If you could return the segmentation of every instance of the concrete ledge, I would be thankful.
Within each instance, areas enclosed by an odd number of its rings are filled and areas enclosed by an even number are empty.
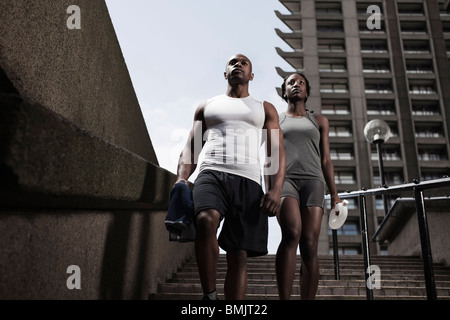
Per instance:
[[[111,144],[82,129],[55,113],[37,104],[32,104],[15,95],[0,95],[0,158],[0,173],[3,182],[0,188],[4,191],[28,192],[58,196],[72,196],[92,198],[148,202],[155,205],[168,204],[168,193],[176,178],[173,174],[120,147]]]

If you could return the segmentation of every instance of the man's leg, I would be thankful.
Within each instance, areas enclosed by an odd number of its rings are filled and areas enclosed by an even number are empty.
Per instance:
[[[247,286],[247,252],[243,250],[235,250],[231,249],[227,251],[227,271],[224,288],[225,292],[225,298],[228,300],[244,300],[245,298]]]
[[[216,291],[217,264],[219,253],[219,248],[216,235],[220,220],[220,213],[216,210],[211,209],[202,211],[197,215],[196,220],[197,228],[196,232],[195,247],[196,258],[203,292],[205,295]]]

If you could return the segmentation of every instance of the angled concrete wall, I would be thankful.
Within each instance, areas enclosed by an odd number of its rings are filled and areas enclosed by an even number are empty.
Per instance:
[[[380,231],[378,240],[383,241],[389,241],[388,251],[390,255],[415,256],[421,256],[422,251],[421,246],[419,229],[414,198],[398,198],[391,210],[387,220]],[[450,224],[450,214],[448,210],[450,203],[450,198],[446,197],[435,197],[425,198],[425,208],[426,212],[432,258],[435,263],[442,263],[446,265],[450,265],[450,250],[448,244],[448,227]]]
[[[142,114],[105,2],[100,0],[54,1],[50,0],[18,1],[0,0],[0,68],[21,96],[32,102],[38,103],[103,139],[139,155],[149,161],[158,164]],[[68,29],[67,22],[71,23],[74,11],[66,12],[70,5],[77,5],[80,10],[80,29]]]
[[[169,242],[169,235],[164,226],[170,191],[176,176],[159,167],[106,6],[104,1],[55,1],[51,0],[21,1],[0,0],[0,272],[0,299],[148,299],[148,294],[156,291],[158,283],[170,276],[185,259],[193,254],[193,243]],[[81,29],[68,29],[66,23],[70,15],[65,12],[72,3],[81,8]],[[80,288],[69,288],[75,274],[67,268],[73,265],[80,267]]]

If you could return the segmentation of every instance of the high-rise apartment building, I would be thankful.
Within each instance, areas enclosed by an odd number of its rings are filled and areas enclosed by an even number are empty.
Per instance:
[[[284,14],[276,11],[276,15],[289,27],[290,31],[286,32],[276,29],[277,34],[293,49],[288,51],[277,48],[277,52],[292,66],[292,70],[276,69],[282,79],[293,71],[304,73],[310,81],[312,90],[307,104],[309,108],[328,117],[330,125],[330,148],[335,170],[336,183],[340,192],[379,187],[381,181],[378,167],[376,147],[365,140],[363,133],[365,124],[372,119],[382,119],[390,125],[392,137],[382,145],[386,184],[391,185],[399,184],[417,179],[422,181],[449,175],[450,161],[449,131],[450,127],[450,27],[449,0],[279,0],[290,13]],[[361,253],[361,242],[358,203],[351,203],[350,215],[344,227],[338,231],[340,253]],[[369,231],[371,236],[385,215],[382,198],[368,199]],[[329,253],[332,247],[331,232],[324,223],[319,253]],[[384,250],[375,245],[377,253]]]

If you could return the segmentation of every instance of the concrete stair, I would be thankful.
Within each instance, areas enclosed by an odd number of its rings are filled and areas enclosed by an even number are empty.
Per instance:
[[[422,261],[419,257],[383,256],[371,256],[371,264],[379,267],[381,275],[381,289],[373,289],[373,300],[413,300],[418,299],[423,300],[427,299]],[[334,280],[334,269],[333,256],[320,256],[320,278],[316,300],[366,300],[366,286],[363,255],[345,256],[339,256],[340,280]],[[202,292],[195,258],[188,261],[167,281],[159,285],[158,293],[149,295],[150,300],[200,300]],[[248,279],[247,300],[278,300],[275,270],[275,254],[248,259]],[[438,299],[450,300],[450,268],[440,264],[434,264],[434,271]],[[223,286],[226,270],[226,262],[225,255],[219,255],[217,287],[219,299],[224,299],[223,292]],[[298,271],[301,261],[298,257],[296,278],[294,284],[292,300],[300,300],[299,279]]]

